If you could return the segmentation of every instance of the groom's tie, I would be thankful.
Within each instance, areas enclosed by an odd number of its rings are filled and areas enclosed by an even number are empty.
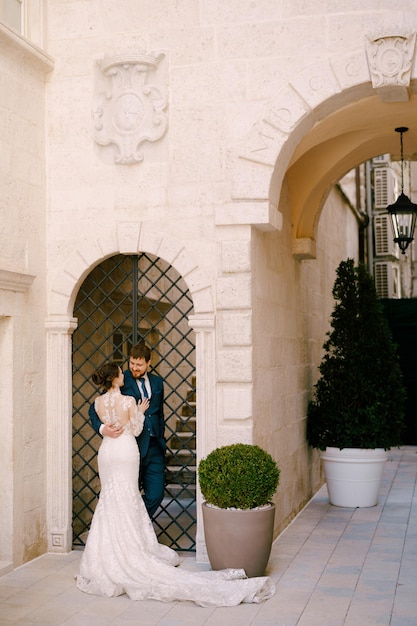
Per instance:
[[[146,378],[142,377],[140,379],[141,386],[141,390],[142,396],[144,399],[149,397],[146,387],[145,383],[145,379]]]
[[[145,379],[146,378],[142,377],[140,379],[142,398],[145,399],[149,398],[149,396],[145,383]],[[149,419],[150,431],[150,436],[154,438],[155,434],[153,431],[153,429],[151,421]]]

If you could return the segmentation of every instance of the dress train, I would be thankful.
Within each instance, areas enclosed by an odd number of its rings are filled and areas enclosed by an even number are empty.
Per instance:
[[[158,543],[153,527],[138,489],[139,450],[129,422],[119,438],[104,437],[99,450],[98,457],[101,491],[76,580],[77,587],[84,592],[106,597],[117,596],[125,593],[133,600],[153,599],[168,602],[183,600],[193,602],[200,606],[233,606],[243,603],[259,603],[271,597],[275,592],[274,582],[269,577],[247,578],[243,570],[208,571],[201,573],[188,572],[178,567],[180,561],[176,552],[170,548]]]

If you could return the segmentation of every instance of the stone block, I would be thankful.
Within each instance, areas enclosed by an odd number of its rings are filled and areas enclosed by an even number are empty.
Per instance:
[[[222,345],[226,347],[229,346],[250,346],[252,342],[252,312],[250,311],[243,312],[229,311],[226,311],[219,313],[219,338]]]
[[[252,385],[232,386],[234,385],[224,385],[220,387],[221,405],[221,414],[219,415],[220,421],[224,422],[231,421],[244,421],[252,418]]]
[[[363,85],[361,88],[369,94],[371,86],[369,82],[370,78],[368,63],[366,57],[366,51],[364,47],[345,54],[342,56],[338,56],[331,60],[331,65],[334,69],[334,72],[342,89],[349,89],[356,86]],[[357,92],[355,92],[357,97]]]
[[[212,312],[214,308],[213,303],[213,292],[211,288],[212,287],[208,287],[193,293],[193,297],[194,313],[208,313]]]
[[[217,305],[219,309],[248,309],[251,305],[251,274],[245,274],[236,274],[229,276],[218,278],[217,283]]]
[[[252,351],[248,346],[247,348],[225,349],[219,350],[217,355],[218,359],[218,363],[217,374],[219,382],[243,382],[250,383],[252,380],[252,359],[251,361]]]
[[[138,249],[139,240],[140,232],[140,222],[124,222],[118,224],[117,231],[119,247],[120,254],[136,254]]]
[[[183,107],[219,107],[220,104],[240,101],[244,101],[246,96],[246,73],[245,64],[240,61],[224,61],[213,63],[198,64],[190,66],[171,68],[171,96],[174,102],[181,102]]]
[[[214,28],[192,24],[187,27],[185,23],[177,24],[165,30],[155,29],[154,37],[152,38],[154,49],[165,49],[169,50],[170,63],[174,66],[182,66],[200,63],[215,62],[216,57],[215,38]]]
[[[251,245],[250,241],[243,241],[223,240],[221,243],[221,270],[225,273],[236,273],[249,272],[251,268]]]
[[[338,84],[329,64],[321,62],[308,67],[291,80],[291,85],[308,105],[313,110],[340,91],[340,87]]]
[[[196,268],[191,271],[184,276],[186,281],[187,285],[193,294],[203,289],[205,289],[211,286],[209,279],[205,272],[202,268]]]

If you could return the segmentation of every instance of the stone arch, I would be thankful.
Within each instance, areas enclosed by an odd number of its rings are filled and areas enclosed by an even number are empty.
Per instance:
[[[284,177],[288,180],[293,228],[293,253],[296,258],[315,258],[315,230],[323,203],[331,186],[345,173],[359,163],[384,152],[397,153],[398,141],[393,130],[400,123],[413,128],[416,99],[409,88],[417,79],[417,67],[412,67],[415,37],[415,33],[409,37],[413,47],[413,53],[409,59],[408,86],[399,80],[384,88],[379,88],[370,65],[366,47],[308,66],[278,93],[276,98],[271,102],[265,115],[255,123],[247,137],[237,146],[233,182],[233,199],[228,211],[217,212],[219,224],[249,223],[263,230],[281,229],[282,217],[277,209]],[[353,124],[352,118],[358,119],[367,110],[369,124],[377,109],[385,125],[367,129]],[[304,186],[299,184],[300,176],[306,173],[306,162],[313,163],[311,178]],[[414,129],[413,140],[410,136],[410,146],[417,140],[417,129]],[[329,129],[332,125],[338,129],[337,135],[331,135]],[[395,39],[395,35],[384,35],[383,40]],[[333,166],[328,165],[330,153],[334,161]],[[341,131],[345,123],[348,132]]]
[[[49,296],[49,315],[53,317],[58,316],[71,317],[75,300],[79,287],[92,268],[105,259],[115,254],[136,254],[140,252],[147,252],[159,256],[174,267],[185,281],[193,299],[195,314],[213,314],[214,308],[211,282],[205,271],[201,268],[183,243],[171,237],[167,237],[143,225],[139,222],[118,223],[115,238],[102,238],[82,242],[73,253],[61,271],[54,279]]]
[[[199,266],[184,244],[172,238],[168,238],[138,222],[118,223],[115,238],[100,238],[80,244],[54,280],[51,288],[48,306],[49,315],[46,321],[47,341],[47,384],[48,388],[47,425],[47,506],[48,552],[69,552],[72,546],[72,427],[72,400],[71,336],[77,325],[77,320],[72,316],[75,299],[80,285],[91,269],[103,260],[115,254],[136,254],[142,251],[161,257],[175,268],[185,281],[193,299],[194,313],[188,321],[196,334],[196,376],[199,383],[199,392],[197,396],[197,413],[199,417],[199,428],[197,432],[197,449],[199,457],[204,456],[213,446],[213,421],[216,411],[214,394],[207,392],[215,386],[215,366],[214,351],[215,339],[214,308],[211,283],[205,271]],[[201,529],[197,528],[199,546],[201,543]]]

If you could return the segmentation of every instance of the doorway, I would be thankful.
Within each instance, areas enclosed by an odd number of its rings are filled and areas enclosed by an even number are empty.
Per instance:
[[[417,299],[409,298],[411,299],[389,299],[381,300],[393,338],[398,347],[398,351],[403,378],[404,385],[406,389],[407,395],[405,414],[406,427],[404,439],[404,444],[409,445],[417,445],[417,388],[416,384],[417,376]]]
[[[194,551],[196,528],[196,392],[194,331],[189,327],[188,318],[193,312],[193,303],[187,286],[176,270],[162,259],[150,254],[118,255],[109,258],[93,269],[84,281],[78,293],[74,308],[74,315],[79,321],[73,336],[72,360],[73,371],[73,548],[84,547],[100,488],[97,466],[97,451],[101,440],[89,423],[88,408],[99,391],[91,382],[91,375],[100,364],[113,359],[126,369],[131,346],[143,339],[152,350],[151,370],[164,378],[166,436],[167,444],[165,497],[155,516],[154,525],[159,542],[181,551]]]

